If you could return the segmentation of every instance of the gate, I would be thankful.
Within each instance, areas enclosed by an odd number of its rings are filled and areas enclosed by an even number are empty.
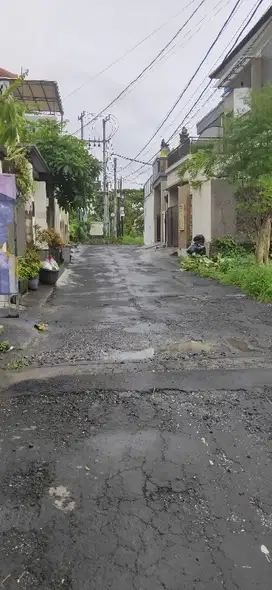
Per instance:
[[[168,247],[178,247],[178,206],[176,205],[167,209],[165,216],[165,222],[166,238],[166,242]]]

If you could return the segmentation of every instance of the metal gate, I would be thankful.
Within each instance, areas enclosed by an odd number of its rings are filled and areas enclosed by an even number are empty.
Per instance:
[[[166,241],[168,247],[178,247],[178,205],[171,207],[170,206],[166,212],[165,219]]]

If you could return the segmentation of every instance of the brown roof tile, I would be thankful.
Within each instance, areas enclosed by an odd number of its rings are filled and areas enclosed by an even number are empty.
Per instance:
[[[0,68],[0,78],[10,78],[14,79],[18,78],[18,75],[12,73],[2,68]]]

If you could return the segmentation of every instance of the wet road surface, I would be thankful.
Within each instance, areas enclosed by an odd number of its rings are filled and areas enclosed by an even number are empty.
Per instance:
[[[272,573],[271,419],[272,415],[271,308],[252,301],[233,289],[179,272],[177,261],[164,252],[120,247],[83,247],[42,312],[41,319],[49,323],[48,334],[35,334],[30,351],[31,365],[22,371],[7,374],[9,383],[0,393],[1,454],[0,473],[0,521],[1,537],[0,588],[47,590],[182,590],[270,590]]]

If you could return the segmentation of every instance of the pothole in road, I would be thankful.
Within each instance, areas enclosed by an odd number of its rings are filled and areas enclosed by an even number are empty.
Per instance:
[[[214,346],[212,343],[199,340],[199,341],[190,340],[188,341],[183,341],[158,347],[158,351],[166,351],[175,353],[180,352],[182,353],[191,352],[195,353],[210,352],[213,350]]]
[[[241,352],[249,352],[253,350],[247,343],[246,341],[231,338],[226,341],[230,344],[231,347],[235,348]]]
[[[154,355],[167,352],[174,355],[177,353],[186,353],[191,352],[195,354],[207,353],[212,351],[215,346],[211,343],[207,342],[190,340],[191,341],[183,341],[160,346],[147,348],[140,350],[118,351],[114,351],[110,356],[109,354],[108,360],[123,362],[134,361],[142,361],[150,359],[154,357]]]

